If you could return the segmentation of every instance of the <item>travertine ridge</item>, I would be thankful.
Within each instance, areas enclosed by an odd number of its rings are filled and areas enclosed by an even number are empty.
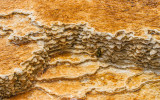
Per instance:
[[[145,34],[139,36],[135,36],[134,32],[127,32],[124,30],[119,31],[114,34],[103,32],[98,32],[94,30],[94,28],[89,27],[87,23],[84,22],[67,24],[59,22],[54,22],[50,27],[42,25],[35,20],[31,13],[13,12],[7,15],[0,15],[0,39],[7,38],[10,44],[18,46],[24,45],[28,45],[35,42],[40,49],[36,50],[32,52],[33,56],[27,60],[23,62],[21,62],[22,70],[15,70],[13,73],[1,75],[0,78],[0,97],[3,98],[18,94],[26,91],[30,89],[35,87],[47,92],[52,95],[68,98],[76,97],[77,98],[82,98],[86,97],[87,93],[94,92],[101,94],[112,94],[124,92],[133,92],[138,90],[144,86],[144,85],[156,82],[159,82],[158,76],[155,72],[153,78],[149,79],[143,82],[134,88],[129,87],[129,85],[120,87],[116,87],[115,90],[107,90],[107,88],[103,90],[97,86],[89,86],[93,88],[89,88],[85,85],[79,90],[78,88],[75,93],[67,94],[67,92],[62,94],[53,92],[49,93],[49,88],[41,88],[46,85],[51,86],[53,81],[56,86],[56,82],[60,80],[64,81],[67,84],[83,84],[78,81],[90,77],[98,77],[99,73],[103,72],[106,69],[112,67],[118,70],[122,70],[128,68],[140,68],[150,70],[160,69],[160,31],[148,29]],[[43,78],[39,78],[38,76],[44,73],[48,69],[62,65],[67,64],[70,66],[83,66],[83,63],[88,63],[91,62],[99,67],[97,67],[88,74],[83,73],[78,75],[74,77],[64,76],[55,77],[47,79]],[[76,62],[68,59],[58,61],[58,59],[53,62],[51,60],[56,58],[56,55],[64,54],[69,52],[72,54],[82,55],[84,54],[88,56],[86,58]],[[29,28],[25,30],[26,26],[17,23],[17,25],[22,25],[22,32],[15,28],[15,23],[13,26],[14,20],[26,20],[26,24]],[[130,83],[129,79],[132,77],[136,77],[137,74],[140,75],[139,73],[135,73],[135,75],[128,76],[124,80]],[[5,24],[5,20],[13,22],[8,25],[9,22]],[[94,79],[90,82],[85,84],[91,84]],[[82,93],[78,93],[77,90],[82,91]]]

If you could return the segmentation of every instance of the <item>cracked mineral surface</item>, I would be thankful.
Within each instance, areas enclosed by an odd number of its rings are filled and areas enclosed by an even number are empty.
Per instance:
[[[160,4],[159,0],[90,0],[22,0],[0,0],[0,79],[0,99],[15,100],[123,100],[160,100],[160,34],[159,23],[160,21],[159,16]]]

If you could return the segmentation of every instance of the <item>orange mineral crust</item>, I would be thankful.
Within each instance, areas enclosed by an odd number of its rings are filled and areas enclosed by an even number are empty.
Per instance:
[[[15,100],[94,100],[159,100],[160,98],[159,94],[160,82],[160,17],[160,0],[0,0],[0,99]]]
[[[55,0],[15,0],[17,1],[11,0],[1,0],[0,2],[1,2],[0,6],[1,8],[0,13],[4,15],[12,12],[13,11],[17,10],[21,12],[31,13],[35,16],[38,21],[42,22],[42,24],[50,25],[52,21],[59,21],[67,23],[76,23],[80,21],[85,21],[89,23],[93,27],[100,31],[112,32],[114,33],[115,31],[125,29],[125,30],[134,31],[138,33],[136,34],[143,32],[146,28],[155,29],[159,29],[160,20],[159,17],[160,11],[159,13],[160,5],[159,7],[160,1],[158,0],[106,0]]]
[[[12,44],[9,44],[9,42],[7,38],[7,37],[5,38],[0,38],[0,44],[1,42],[0,49],[0,59],[1,57],[0,62],[1,67],[0,74],[1,75],[10,74],[17,70],[23,71],[21,70],[23,70],[23,66],[22,66],[19,64],[25,61],[33,56],[32,52],[40,48],[38,46],[36,43],[31,43],[27,45],[20,45],[20,46]]]

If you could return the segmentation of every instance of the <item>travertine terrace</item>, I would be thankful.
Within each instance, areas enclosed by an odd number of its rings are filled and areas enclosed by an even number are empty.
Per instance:
[[[139,8],[146,3],[143,0],[136,3],[133,1],[115,1],[109,0],[107,3],[105,0],[99,1],[85,0],[79,1],[69,0],[65,1],[66,3],[59,1],[47,1],[41,6],[37,4],[44,2],[31,0],[22,2],[19,0],[14,3],[12,1],[8,1],[10,4],[9,8],[6,1],[1,0],[2,1],[0,13],[0,69],[0,99],[7,98],[12,100],[23,99],[51,99],[59,100],[75,99],[100,100],[121,99],[130,100],[135,98],[142,99],[158,99],[160,92],[160,78],[159,74],[160,70],[160,36],[159,27],[157,26],[159,19],[155,16],[159,14],[158,8],[151,7],[159,2],[157,1],[154,2],[148,1],[144,7],[145,8]],[[151,14],[146,15],[139,13],[142,12],[147,12],[147,8],[153,8]],[[119,2],[123,4],[127,4],[125,9],[125,6],[119,7],[115,5]],[[71,7],[66,7],[67,12],[60,8],[61,6],[65,7],[65,5],[69,5]],[[72,18],[69,13],[73,13],[80,12]],[[78,8],[76,12],[72,8],[80,7],[77,5],[83,5],[82,8]],[[113,17],[113,12],[120,15],[117,17]],[[134,6],[138,8],[140,12],[136,13]],[[130,14],[131,10],[135,11],[135,15]],[[133,6],[133,10],[126,7]],[[106,8],[105,4],[111,7],[110,8]],[[152,20],[146,24],[141,23],[146,22]],[[56,9],[59,11],[56,16]],[[120,8],[125,11],[119,11]],[[48,8],[45,10],[46,4]],[[89,9],[91,13],[87,13]],[[14,4],[19,3],[19,6]],[[148,4],[152,3],[152,5],[146,5]],[[56,7],[58,8],[52,8],[52,6]],[[157,20],[156,24],[153,22]],[[147,16],[147,19],[143,18]]]

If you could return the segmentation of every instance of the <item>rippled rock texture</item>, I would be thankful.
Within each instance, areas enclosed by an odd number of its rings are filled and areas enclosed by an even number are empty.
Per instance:
[[[104,100],[117,99],[115,100],[150,99],[159,99],[160,89],[160,32],[155,29],[148,29],[138,33],[133,29],[135,31],[128,31],[128,29],[116,31],[115,34],[104,32],[99,29],[96,30],[86,22],[65,23],[59,19],[51,21],[46,18],[46,19],[49,24],[42,21],[38,18],[43,16],[35,17],[36,12],[20,10],[8,11],[8,13],[3,14],[3,10],[5,7],[5,1],[3,1],[2,10],[0,13],[0,68],[0,99],[7,98],[13,100],[23,99],[30,100],[50,100],[48,99],[57,100]],[[109,26],[108,27],[115,30],[116,28]],[[88,0],[87,2],[93,3],[92,0]],[[113,32],[107,28],[106,30]],[[116,3],[117,1],[108,4]],[[111,22],[110,25],[114,25]],[[136,22],[137,25],[140,25]],[[12,5],[14,9],[14,5]]]

